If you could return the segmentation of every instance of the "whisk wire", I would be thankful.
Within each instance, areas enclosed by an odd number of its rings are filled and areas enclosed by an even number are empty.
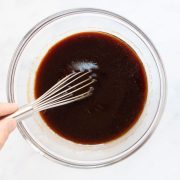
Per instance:
[[[70,74],[65,77],[57,82],[57,83],[53,86],[41,96],[35,101],[31,104],[33,105],[39,102],[39,101],[43,101],[44,98],[48,98],[50,96],[48,95],[53,95],[54,94],[58,91],[59,91],[58,87],[62,85],[64,81],[65,81],[73,75],[77,75],[78,74],[82,72],[79,72],[76,74],[74,72]]]
[[[45,99],[51,100],[47,98],[51,97],[50,96],[56,97],[56,95],[54,96],[53,95],[55,94],[66,87],[71,84],[77,80],[90,73],[90,71],[89,71],[87,72],[86,72],[79,76],[78,76],[80,73],[82,73],[82,72],[78,72],[76,73],[74,72],[70,74],[61,80],[59,81],[51,88],[46,92],[32,104],[33,106],[38,105],[39,101],[41,104],[41,102],[46,100]],[[69,83],[68,81],[72,79],[73,78],[75,77],[77,77],[71,81]],[[58,96],[63,93],[66,91],[64,91],[59,94],[57,94],[57,97]],[[68,83],[66,83],[67,81]]]
[[[64,93],[62,96],[60,92],[60,95],[59,93],[57,97],[57,94],[56,97],[54,96],[48,99],[47,99],[41,103],[39,103],[38,106],[36,104],[35,107],[41,107],[42,104],[43,106],[46,105],[50,104],[50,105],[54,103],[54,102],[58,102],[61,103],[64,99],[68,97],[69,96],[70,98],[73,94],[74,93],[80,90],[81,90],[86,87],[95,82],[94,81],[93,79],[92,81],[91,81],[88,83],[74,90],[69,92],[70,93]],[[85,97],[87,97],[83,95],[88,94],[92,92],[93,88],[92,87],[85,93],[83,93],[78,96],[74,96],[73,98],[75,99],[75,97],[80,97],[80,95]],[[78,86],[88,80],[90,79],[88,79],[84,81],[80,83],[79,83],[76,85],[72,87],[67,89],[67,91],[68,91]],[[67,102],[67,99],[66,100]]]
[[[37,108],[37,111],[42,111],[46,109],[57,107],[61,105],[63,105],[74,102],[78,100],[84,99],[85,98],[93,94],[91,92],[87,92],[73,97],[71,97],[70,98],[60,101],[62,102],[57,101],[50,104],[43,105]]]
[[[75,93],[83,89],[96,81],[95,80],[94,78],[93,80],[91,76],[84,80],[70,87],[69,88],[70,85],[84,76],[90,73],[90,71],[84,73],[80,72],[76,73],[72,73],[61,80],[55,85],[51,88],[43,95],[34,102],[33,107],[35,109],[38,111],[42,111],[42,109],[47,109],[47,108],[61,105],[76,101],[91,95],[93,87],[92,89],[92,87],[86,92],[76,96],[72,97],[74,94]],[[78,74],[83,73],[80,75]],[[75,78],[72,80],[70,79]]]

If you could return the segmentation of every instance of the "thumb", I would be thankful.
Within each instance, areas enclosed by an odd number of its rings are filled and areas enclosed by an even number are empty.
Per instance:
[[[7,139],[9,135],[16,127],[16,120],[12,119],[4,119],[0,121],[0,149],[1,149]]]

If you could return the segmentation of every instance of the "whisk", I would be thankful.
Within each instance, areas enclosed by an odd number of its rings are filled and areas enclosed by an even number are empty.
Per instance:
[[[93,77],[89,75],[92,71],[88,71],[86,72],[74,72],[68,75],[59,81],[41,96],[32,102],[19,108],[16,112],[8,116],[5,117],[8,118],[14,118],[18,121],[21,121],[34,112],[38,112],[52,108],[64,105],[78,101],[83,99],[86,98],[91,95],[94,89],[94,88],[89,85],[93,84],[96,80],[92,78]]]

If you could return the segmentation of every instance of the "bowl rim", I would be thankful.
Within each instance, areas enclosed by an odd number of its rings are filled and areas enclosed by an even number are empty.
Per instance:
[[[85,161],[87,162],[74,160],[71,161],[58,158],[44,149],[30,136],[21,122],[18,122],[17,126],[21,134],[24,138],[34,149],[47,158],[61,164],[78,168],[92,168],[106,166],[114,163],[124,159],[140,148],[149,138],[151,136],[158,124],[161,116],[165,107],[166,101],[167,87],[166,76],[163,64],[159,54],[153,44],[151,40],[134,24],[130,21],[123,17],[115,13],[106,10],[91,8],[78,8],[76,9],[71,9],[63,11],[58,12],[44,19],[37,24],[31,29],[27,33],[20,42],[13,55],[9,68],[7,79],[7,96],[8,102],[14,102],[14,93],[11,88],[14,87],[14,77],[19,58],[21,54],[25,47],[34,35],[49,23],[57,19],[76,14],[89,13],[99,14],[109,16],[115,18],[124,22],[134,29],[138,36],[142,37],[144,42],[147,46],[150,51],[153,55],[158,69],[160,78],[160,97],[159,104],[157,109],[156,114],[151,124],[144,134],[143,134],[139,140],[126,150],[122,153],[118,154],[115,156],[101,160],[91,162]]]

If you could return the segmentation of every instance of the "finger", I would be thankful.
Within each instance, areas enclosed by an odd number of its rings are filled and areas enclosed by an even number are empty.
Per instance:
[[[8,131],[8,134],[12,132],[16,127],[17,124],[15,119],[10,118],[8,119],[1,120],[0,125],[0,127],[2,122],[2,126]]]
[[[16,121],[13,119],[5,119],[1,121],[0,122],[0,150],[6,141],[9,135],[16,127]]]
[[[8,114],[10,114],[14,112],[18,109],[18,106],[14,103],[0,103],[0,116],[4,116]]]

